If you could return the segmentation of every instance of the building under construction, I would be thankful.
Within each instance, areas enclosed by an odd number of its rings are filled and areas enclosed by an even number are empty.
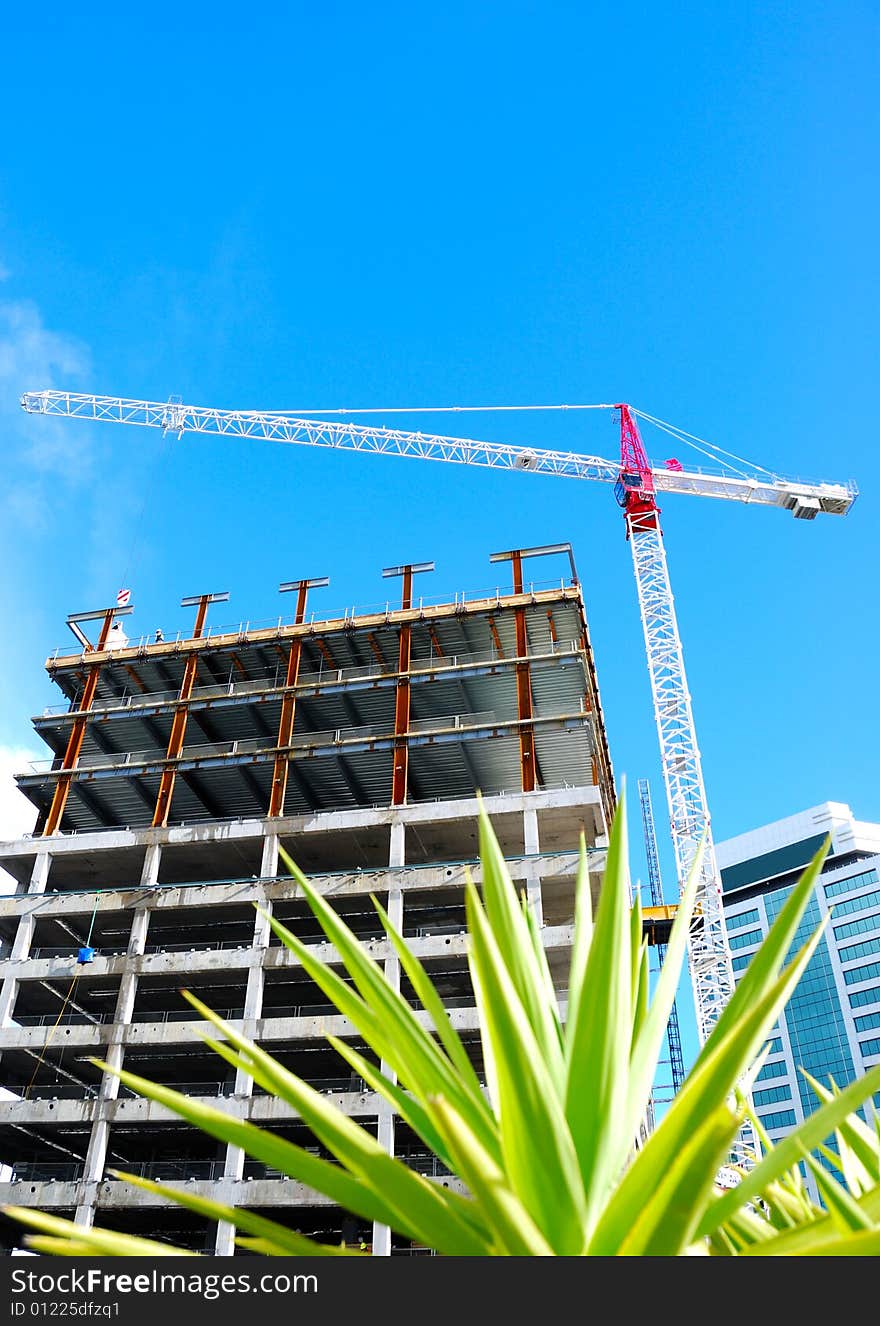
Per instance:
[[[116,1168],[182,1186],[225,1203],[258,1211],[324,1241],[364,1241],[377,1253],[412,1251],[382,1227],[368,1228],[312,1191],[183,1124],[166,1109],[137,1097],[91,1063],[94,1057],[174,1087],[310,1147],[315,1141],[288,1106],[267,1096],[202,1044],[200,1023],[179,993],[184,985],[338,1104],[414,1168],[449,1183],[423,1145],[326,1045],[328,1031],[359,1042],[253,906],[269,910],[327,958],[333,954],[278,859],[282,844],[408,994],[369,898],[379,897],[431,974],[481,1072],[478,1027],[467,966],[463,884],[468,868],[477,880],[477,792],[481,792],[514,877],[528,895],[558,984],[568,969],[579,836],[585,834],[598,886],[615,791],[582,596],[568,546],[533,551],[568,556],[562,578],[541,587],[524,581],[523,552],[498,555],[513,586],[485,596],[430,605],[418,597],[417,566],[393,567],[395,603],[324,620],[316,609],[321,581],[290,582],[289,616],[264,626],[216,627],[218,594],[194,597],[191,635],[125,637],[126,608],[72,615],[76,652],[55,654],[46,664],[62,700],[33,721],[52,755],[17,780],[39,811],[34,834],[0,846],[0,863],[16,882],[16,893],[0,898],[2,1083],[9,1094],[0,1113],[0,1199],[228,1256],[235,1234],[107,1175]],[[7,1247],[20,1238],[7,1224]]]

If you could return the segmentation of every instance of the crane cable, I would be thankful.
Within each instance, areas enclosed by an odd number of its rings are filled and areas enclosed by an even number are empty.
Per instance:
[[[27,1100],[40,1068],[45,1064],[45,1058],[58,1027],[70,1001],[80,975],[78,970],[74,975],[62,1002],[58,1015],[44,1044],[37,1057],[37,1061],[32,1075],[23,1095],[22,1099]],[[89,947],[93,931],[100,894],[97,890],[95,902],[85,946]]]
[[[671,435],[677,440],[714,459],[725,457],[762,472],[774,480],[779,477],[765,467],[685,431],[632,406],[632,413]],[[702,448],[710,448],[705,452]]]
[[[322,409],[299,409],[259,411],[261,415],[274,416],[292,415],[299,417],[330,416],[421,414],[535,412],[558,412],[596,410],[615,410],[618,406],[608,403],[571,403],[564,404],[502,405],[494,406],[392,407],[388,408],[370,407]],[[765,467],[634,407],[630,407],[633,414],[667,433],[680,443],[690,447],[709,459],[734,469],[744,478],[751,477],[748,472],[739,470],[738,465],[744,465],[777,481],[779,476]]]
[[[617,406],[607,403],[598,404],[552,404],[481,406],[403,407],[381,408],[377,407],[357,408],[267,410],[253,411],[262,415],[285,415],[306,416],[327,415],[412,414],[447,413],[490,413],[513,412],[603,410],[614,410]]]

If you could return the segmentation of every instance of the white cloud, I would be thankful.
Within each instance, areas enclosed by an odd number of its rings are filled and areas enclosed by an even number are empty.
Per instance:
[[[7,499],[17,515],[32,524],[37,523],[44,502],[46,481],[82,482],[89,476],[90,448],[83,445],[83,437],[59,419],[25,416],[20,407],[20,397],[27,390],[39,390],[61,385],[75,387],[89,369],[88,349],[72,337],[46,329],[39,309],[30,301],[0,301],[0,425],[3,429],[5,454],[13,460],[7,464]]]
[[[36,808],[19,790],[14,780],[14,774],[26,771],[31,761],[43,758],[29,749],[0,746],[0,842],[9,841],[31,831],[37,816]]]
[[[31,761],[41,757],[28,749],[0,746],[0,843],[16,839],[33,829],[37,815],[36,809],[18,789],[13,774],[25,771]],[[0,894],[14,892],[15,882],[7,872],[0,867]]]

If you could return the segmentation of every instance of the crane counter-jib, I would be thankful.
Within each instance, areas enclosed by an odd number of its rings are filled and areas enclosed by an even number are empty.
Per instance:
[[[155,402],[64,391],[25,392],[20,403],[27,412],[155,428],[174,433],[197,433],[392,455],[614,483],[620,474],[620,461],[572,452],[498,443],[406,430],[382,428],[267,412],[214,409],[171,402]],[[790,509],[796,517],[809,519],[818,514],[846,514],[858,494],[854,484],[815,483],[760,474],[717,473],[700,469],[652,467],[655,490]]]

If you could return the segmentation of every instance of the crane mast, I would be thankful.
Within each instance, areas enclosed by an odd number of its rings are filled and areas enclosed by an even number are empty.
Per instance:
[[[648,460],[631,407],[624,404],[602,407],[620,412],[621,453],[619,462],[589,455],[299,417],[275,412],[228,410],[52,390],[24,393],[20,403],[27,412],[157,428],[165,432],[220,435],[449,462],[610,483],[623,510],[637,585],[679,886],[683,887],[702,841],[704,850],[701,861],[696,913],[689,938],[689,956],[699,1037],[704,1042],[733,991],[734,981],[699,751],[659,517],[657,494],[672,492],[784,508],[800,519],[812,519],[820,513],[845,514],[857,496],[854,484],[809,483],[781,478],[768,473],[716,472],[679,465],[654,469]]]
[[[734,980],[709,814],[690,695],[659,518],[654,478],[631,408],[621,404],[621,471],[614,493],[624,512],[627,537],[631,548],[641,615],[679,885],[682,890],[702,844],[696,907],[689,937],[689,954],[700,1043],[704,1042],[733,992]]]

